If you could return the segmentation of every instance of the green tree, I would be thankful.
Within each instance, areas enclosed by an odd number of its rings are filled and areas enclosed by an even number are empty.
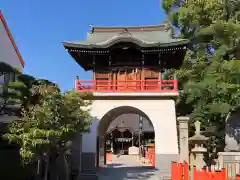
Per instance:
[[[207,159],[215,159],[217,151],[222,151],[224,146],[225,124],[225,120],[228,114],[236,111],[239,107],[240,98],[239,83],[239,79],[240,65],[238,60],[240,60],[240,26],[239,22],[240,18],[240,1],[236,0],[227,0],[223,1],[215,0],[163,0],[162,5],[170,20],[173,33],[180,32],[178,37],[182,38],[186,38],[190,40],[189,50],[188,51],[182,67],[178,70],[171,70],[170,74],[176,74],[180,84],[181,92],[177,104],[177,111],[178,115],[190,115],[191,119],[190,126],[190,135],[192,135],[193,129],[193,121],[200,120],[203,125],[203,130],[206,135],[211,137],[208,143],[208,153],[206,156]]]
[[[53,163],[56,158],[56,153],[64,151],[65,147],[77,132],[84,132],[89,130],[89,126],[91,123],[91,119],[89,115],[87,107],[91,105],[91,101],[83,100],[88,96],[92,96],[88,94],[75,93],[73,90],[65,93],[61,93],[60,89],[53,83],[46,80],[36,79],[23,73],[19,78],[17,82],[11,82],[5,85],[5,90],[2,97],[4,100],[4,104],[2,107],[1,115],[8,115],[12,117],[14,121],[9,124],[7,132],[3,137],[11,142],[16,143],[20,145],[20,153],[23,164],[31,164],[37,160],[41,162],[46,158],[51,158]]]
[[[2,84],[1,90],[3,90],[0,97],[1,101],[0,108],[0,116],[1,122],[0,127],[1,137],[1,153],[0,153],[2,161],[1,163],[1,167],[4,166],[4,168],[0,176],[4,179],[13,177],[15,178],[18,173],[18,179],[26,179],[26,177],[33,175],[35,170],[32,165],[22,166],[20,160],[20,158],[18,154],[19,150],[19,146],[15,143],[8,143],[8,140],[3,138],[2,135],[7,132],[7,127],[12,121],[17,120],[21,117],[21,109],[25,107],[32,102],[34,102],[34,100],[30,98],[30,90],[33,84],[37,84],[39,82],[44,80],[38,80],[31,76],[24,74],[18,72],[10,67],[11,68],[5,68],[1,69],[2,75],[8,75],[11,73],[18,74],[18,81]],[[4,150],[7,148],[9,150]]]
[[[31,98],[35,99],[37,98],[38,100],[36,104],[30,104],[22,109],[22,115],[19,120],[13,121],[9,126],[9,132],[4,136],[11,141],[20,144],[21,148],[20,152],[23,162],[26,163],[31,162],[40,156],[44,154],[50,154],[51,151],[65,146],[66,142],[71,139],[74,134],[79,131],[82,132],[88,131],[90,123],[91,123],[89,114],[87,108],[91,103],[91,101],[86,101],[82,98],[88,96],[88,94],[81,94],[73,92],[61,93],[59,89],[56,85],[49,85],[43,84],[41,85],[34,85],[31,89]]]

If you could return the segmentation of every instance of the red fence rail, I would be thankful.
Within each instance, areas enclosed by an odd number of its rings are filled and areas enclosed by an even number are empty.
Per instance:
[[[240,180],[240,177],[230,178],[232,179],[227,178],[226,169],[223,168],[222,170],[218,171],[207,171],[207,169],[205,169],[197,170],[194,166],[192,174],[192,179],[195,180]],[[189,167],[187,163],[180,163],[172,162],[171,167],[171,180],[189,180]]]
[[[75,82],[75,87],[76,91],[81,92],[178,92],[178,84],[177,80],[129,80],[123,81],[117,80],[119,81],[107,80],[80,80],[76,79]]]

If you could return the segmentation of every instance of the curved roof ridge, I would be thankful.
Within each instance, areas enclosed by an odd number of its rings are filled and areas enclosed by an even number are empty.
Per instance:
[[[160,23],[162,24],[150,25],[144,25],[130,26],[99,26],[89,25],[91,29],[92,28],[97,28],[108,29],[115,28],[113,29],[118,28],[142,28],[157,27],[162,27],[167,25],[164,23]]]
[[[151,42],[142,40],[133,35],[129,33],[125,33],[123,34],[119,34],[114,36],[110,38],[105,41],[98,43],[95,44],[98,45],[104,45],[110,43],[108,44],[112,44],[113,42],[113,45],[115,41],[117,42],[119,40],[123,41],[123,39],[126,39],[131,41],[131,39],[134,41],[140,42],[136,44],[143,43],[147,43],[147,44],[151,43],[155,43],[156,42]]]
[[[134,32],[135,31],[160,31],[158,30],[162,31],[166,29],[167,25],[166,22],[165,24],[152,25],[132,26],[90,26],[91,30],[89,31],[92,33],[99,32],[103,33],[116,32],[122,31],[122,30]]]

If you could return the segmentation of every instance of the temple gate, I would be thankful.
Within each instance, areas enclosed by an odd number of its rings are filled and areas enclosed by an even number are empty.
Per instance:
[[[91,109],[91,115],[94,119],[90,133],[82,134],[81,161],[81,171],[89,174],[94,172],[97,167],[104,165],[106,161],[104,137],[110,123],[117,117],[123,114],[137,114],[148,119],[152,122],[155,133],[155,167],[159,170],[161,174],[170,174],[170,169],[171,161],[179,161],[177,129],[175,106],[175,99],[178,95],[178,84],[177,80],[166,76],[166,70],[174,68],[179,68],[183,61],[186,52],[187,40],[172,39],[170,32],[166,30],[167,24],[152,26],[128,27],[91,27],[91,31],[87,33],[87,37],[85,41],[73,42],[64,42],[63,44],[69,53],[84,70],[93,72],[93,80],[83,80],[77,77],[75,81],[75,90],[78,92],[92,92],[94,99]]]

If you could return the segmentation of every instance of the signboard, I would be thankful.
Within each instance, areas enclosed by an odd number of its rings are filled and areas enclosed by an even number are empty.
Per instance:
[[[132,141],[132,138],[116,138],[115,141],[122,142],[128,142]]]

